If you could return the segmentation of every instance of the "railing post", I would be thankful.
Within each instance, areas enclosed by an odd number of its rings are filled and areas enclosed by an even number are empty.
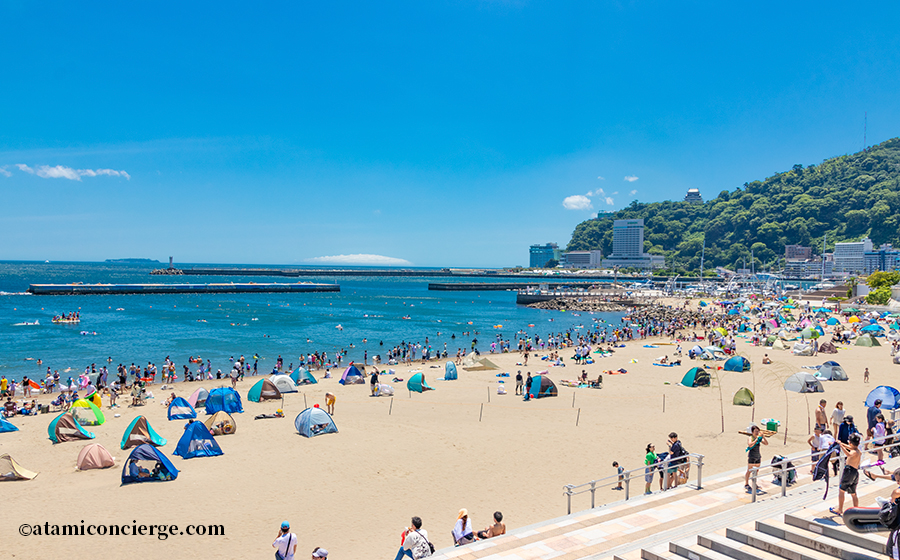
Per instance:
[[[591,507],[593,510],[596,506],[595,505],[595,499],[596,481],[592,479],[591,484]]]
[[[626,502],[629,498],[630,494],[630,487],[631,471],[627,471],[629,472],[626,472],[625,481],[625,498]]]
[[[781,496],[785,498],[787,491],[787,475],[786,466],[787,460],[786,458],[781,461],[780,465],[781,471]]]
[[[751,486],[751,502],[754,503],[756,502],[757,491],[758,487],[757,484],[757,480],[759,469],[759,467],[754,467],[751,472],[752,483]]]
[[[698,455],[697,466],[697,488],[698,490],[702,489],[702,475],[703,461],[704,455]]]
[[[571,485],[566,485],[567,503],[567,514],[571,514],[572,512],[571,502],[572,496],[572,490],[573,486]]]

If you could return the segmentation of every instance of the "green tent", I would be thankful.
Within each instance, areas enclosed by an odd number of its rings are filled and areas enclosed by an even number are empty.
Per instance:
[[[698,367],[694,367],[685,374],[680,384],[681,385],[687,387],[698,387],[703,386],[707,387],[710,386],[710,374],[703,369]]]
[[[856,340],[855,345],[859,346],[868,347],[876,347],[881,346],[877,339],[867,334],[861,336]]]
[[[747,387],[743,387],[735,393],[733,399],[733,405],[742,406],[753,406],[755,399],[753,394]]]

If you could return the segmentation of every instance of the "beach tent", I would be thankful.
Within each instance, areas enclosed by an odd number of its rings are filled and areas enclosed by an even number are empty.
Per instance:
[[[475,367],[479,365],[478,360],[478,355],[473,351],[464,357],[462,365],[465,370],[471,367]]]
[[[849,317],[847,321],[849,323],[856,323],[860,322],[859,316],[853,315]]]
[[[242,413],[243,411],[241,399],[237,391],[229,387],[222,387],[214,389],[210,392],[205,403],[205,409],[207,414],[213,414],[219,411],[224,411],[228,413]]]
[[[307,369],[302,367],[298,367],[289,376],[293,381],[295,385],[317,384],[317,380],[315,378]]]
[[[85,431],[69,411],[58,416],[50,422],[48,429],[49,439],[55,443],[59,443],[87,439],[92,439],[95,437],[93,433]]]
[[[882,404],[880,408],[890,410],[900,408],[900,391],[890,386],[878,386],[869,393],[865,401],[865,405],[868,407],[874,406],[875,400],[882,399]]]
[[[236,423],[233,418],[227,412],[219,411],[214,414],[205,420],[204,424],[211,433],[216,436],[233,434],[236,430]]]
[[[699,387],[703,386],[706,387],[710,386],[711,380],[709,373],[704,368],[694,367],[689,370],[684,376],[682,381],[678,384],[687,387]]]
[[[380,397],[386,397],[394,395],[394,391],[392,386],[385,384],[377,384],[375,391],[375,396]]]
[[[819,367],[815,375],[817,378],[825,380],[841,381],[845,381],[849,379],[845,370],[835,361],[827,361]]]
[[[871,333],[872,336],[880,336],[884,335],[884,328],[881,326],[873,323],[866,326],[861,329],[861,332]]]
[[[747,387],[743,387],[734,394],[733,400],[733,405],[742,406],[753,406],[755,399],[753,394]]]
[[[204,406],[208,397],[209,391],[201,387],[194,391],[194,392],[187,400],[190,405],[194,407]]]
[[[826,325],[832,326],[840,324],[840,320],[835,317],[831,317],[826,320]]]
[[[824,392],[824,389],[820,381],[812,374],[804,372],[798,372],[787,379],[784,385],[784,390],[800,393],[807,393]]]
[[[495,370],[500,368],[488,359],[486,358],[482,358],[475,361],[474,365],[467,367],[463,367],[467,371],[482,371]]]
[[[793,354],[799,356],[813,356],[813,346],[807,343],[796,342],[793,346],[792,351]]]
[[[787,348],[784,344],[781,339],[777,338],[776,339],[772,344],[772,349],[782,350],[786,350]]]
[[[173,399],[168,408],[167,413],[168,420],[178,420],[193,419],[197,417],[196,411],[187,400],[181,397],[177,397]]]
[[[409,391],[420,393],[427,390],[434,390],[432,387],[428,386],[423,373],[417,373],[412,375],[407,382],[407,387]]]
[[[275,400],[283,398],[280,391],[270,379],[261,379],[256,383],[254,384],[248,392],[248,400],[252,402],[259,402],[263,400]]]
[[[0,415],[0,433],[18,431],[18,429],[15,425],[8,421]]]
[[[900,340],[900,333],[896,329],[892,327],[890,331],[889,331],[887,335],[887,339],[890,341],[895,341]]]
[[[820,337],[821,333],[813,327],[808,326],[802,330],[800,334],[802,339],[816,339]]]
[[[724,365],[724,370],[738,372],[749,371],[751,367],[750,361],[746,358],[742,356],[734,356],[727,360]]]
[[[114,459],[105,447],[98,443],[91,443],[82,448],[76,460],[76,469],[81,470],[102,469],[114,466]]]
[[[92,403],[99,409],[102,405],[102,400],[99,393],[96,391],[85,397],[86,400]]]
[[[877,347],[882,345],[872,335],[866,334],[861,336],[856,340],[855,345],[859,346],[868,347]]]
[[[363,375],[357,367],[352,364],[344,370],[339,383],[343,385],[352,384],[363,384],[365,383]]]
[[[0,455],[0,481],[30,480],[36,477],[39,473],[22,468],[9,454]]]
[[[275,386],[278,391],[282,394],[288,393],[297,392],[295,382],[287,375],[280,374],[276,375],[272,375],[269,379]]]
[[[709,346],[704,348],[700,357],[703,360],[725,360],[726,355],[722,349],[718,347],[713,346]]]
[[[178,471],[167,457],[159,450],[148,444],[141,444],[132,451],[125,463],[122,473],[122,484],[145,482],[171,481],[177,478]]]
[[[528,389],[529,393],[533,398],[552,397],[558,396],[558,390],[556,386],[550,378],[545,374],[533,376],[531,385]]]
[[[452,361],[448,361],[445,365],[445,371],[444,380],[458,380],[458,374],[456,366]]]
[[[166,439],[159,436],[150,425],[145,416],[141,415],[133,419],[125,431],[121,443],[121,449],[125,449],[146,444],[151,444],[155,446],[163,446],[167,443]]]
[[[697,357],[701,356],[703,352],[703,348],[698,345],[696,345],[690,349],[689,354],[695,357]]]
[[[92,402],[85,399],[77,399],[71,406],[69,411],[80,425],[102,425],[105,421],[104,413]]]
[[[825,342],[819,346],[818,353],[823,354],[837,354],[837,349],[833,344],[829,342]]]
[[[184,432],[178,442],[175,449],[174,454],[180,456],[184,459],[188,459],[198,457],[210,457],[224,454],[209,429],[203,423],[194,421],[190,423],[185,427]]]
[[[320,408],[311,407],[301,412],[295,419],[295,427],[300,435],[309,438],[330,433],[338,433],[338,430],[331,416],[326,412]]]

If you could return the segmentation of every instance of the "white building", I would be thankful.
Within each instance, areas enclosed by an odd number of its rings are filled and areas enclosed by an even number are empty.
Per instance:
[[[865,253],[872,251],[873,246],[872,242],[868,237],[859,242],[836,243],[834,251],[834,265],[833,270],[836,275],[847,275],[864,273],[866,268]]]
[[[690,203],[702,203],[703,201],[702,197],[698,189],[694,188],[690,188],[692,189],[688,189],[686,196],[684,197],[684,201]]]
[[[661,256],[648,254],[643,251],[644,237],[644,219],[633,219],[631,220],[615,220],[613,224],[613,253],[601,262],[605,268],[617,267],[622,268],[661,268],[665,266],[665,259]]]
[[[599,268],[602,263],[602,251],[598,250],[592,250],[590,251],[568,251],[563,257],[563,263],[566,268]]]

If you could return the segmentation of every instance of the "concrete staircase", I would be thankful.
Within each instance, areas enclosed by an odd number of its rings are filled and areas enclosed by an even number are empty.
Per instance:
[[[589,560],[888,560],[885,547],[887,533],[859,534],[846,529],[840,518],[828,512],[828,507],[836,504],[837,490],[834,478],[827,501],[823,501],[824,484],[820,482],[794,486],[785,498],[780,496],[780,488],[767,486],[769,491],[752,504],[743,487],[742,472],[735,471],[709,480],[703,490],[684,488],[608,505],[515,530],[502,537],[438,551],[433,558],[464,560],[527,560],[532,559]],[[861,506],[873,506],[876,496],[888,496],[894,485],[886,480],[870,481],[863,477],[858,490]]]

